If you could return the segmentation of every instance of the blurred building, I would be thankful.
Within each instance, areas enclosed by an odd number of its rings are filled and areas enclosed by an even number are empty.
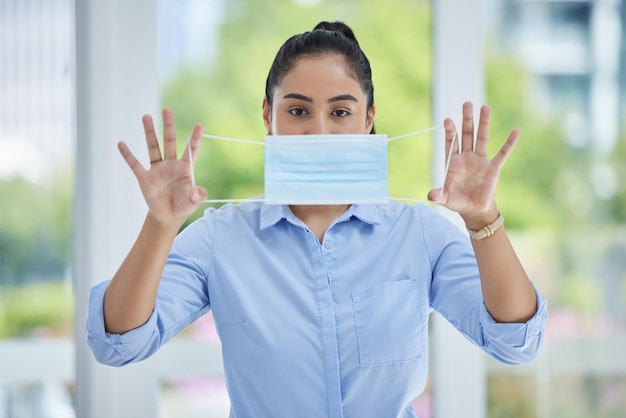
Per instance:
[[[46,167],[53,158],[62,157],[65,164],[74,151],[74,16],[74,0],[0,0],[0,178],[21,175],[27,179],[36,181],[46,176]],[[159,0],[160,70],[163,79],[168,78],[181,67],[189,66],[215,54],[216,46],[217,23],[223,16],[224,0]]]
[[[73,37],[72,2],[68,0],[52,0],[46,1],[26,0],[22,1],[0,0],[0,178],[20,175],[31,181],[41,180],[47,175],[46,170],[55,157],[66,157],[72,152],[74,140],[73,123],[74,108],[73,93]],[[67,164],[67,159],[63,159],[63,163]]]
[[[515,56],[526,68],[532,76],[533,88],[537,95],[535,104],[541,107],[543,112],[551,116],[562,117],[564,137],[572,147],[590,149],[604,156],[612,150],[619,134],[619,121],[626,113],[626,48],[623,29],[626,18],[626,5],[620,0],[488,0],[488,13],[490,24],[490,39],[500,51]]]

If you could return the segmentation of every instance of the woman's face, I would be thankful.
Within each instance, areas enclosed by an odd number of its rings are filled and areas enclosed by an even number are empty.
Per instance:
[[[372,128],[375,110],[374,106],[367,112],[367,98],[358,81],[351,77],[346,70],[346,66],[338,56],[328,55],[319,57],[304,57],[299,59],[294,66],[286,75],[279,86],[275,88],[272,108],[270,109],[265,98],[263,102],[263,115],[265,126],[269,134],[274,135],[329,134],[369,134]]]

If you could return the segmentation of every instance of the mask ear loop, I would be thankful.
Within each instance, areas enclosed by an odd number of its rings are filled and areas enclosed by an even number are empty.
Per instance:
[[[204,134],[203,133],[202,137],[207,138],[220,140],[234,142],[245,143],[259,145],[265,145],[265,143],[263,142],[244,139],[232,138],[212,135]],[[195,188],[195,179],[193,161],[190,145],[190,141],[191,137],[189,137],[187,143],[187,147],[191,172],[192,184]]]
[[[195,179],[194,169],[192,153],[191,152],[190,141],[191,137],[189,137],[187,143],[188,158],[189,158],[190,172],[192,183],[192,185],[195,189],[196,184]]]
[[[226,141],[243,143],[266,146],[265,142],[253,140],[234,138],[219,136],[211,135],[207,134],[203,134],[202,137],[205,138],[221,140]]]
[[[458,136],[456,130],[448,153],[444,174],[443,183],[441,189],[441,190],[442,195],[444,191],[445,183],[449,169],[450,164],[454,146],[456,140],[457,141]],[[461,150],[459,146],[459,154]]]
[[[203,134],[202,137],[207,138],[227,141],[234,142],[245,143],[257,145],[267,145],[263,142],[243,139],[233,138]],[[203,203],[239,203],[247,201],[264,201],[264,199],[247,198],[249,199],[208,199],[203,201]],[[190,141],[191,137],[189,137],[187,143],[187,148],[189,159],[190,171],[193,188],[196,186],[193,161],[190,145]]]
[[[440,129],[445,125],[441,124],[432,127],[416,131],[401,135],[393,137],[388,139],[387,142],[390,142],[399,139],[417,135]],[[409,198],[395,197],[389,197],[394,200],[407,202],[414,203],[421,203],[419,202],[429,203],[422,199]]]
[[[414,136],[439,129],[443,127],[443,124],[432,127],[416,131],[401,135],[394,137],[388,139],[387,142],[390,142],[395,140],[412,136]]]

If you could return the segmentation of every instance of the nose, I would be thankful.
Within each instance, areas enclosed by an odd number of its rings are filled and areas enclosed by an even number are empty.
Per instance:
[[[330,122],[326,114],[321,113],[314,118],[313,117],[307,133],[308,134],[316,134],[321,135],[326,134],[330,134]]]

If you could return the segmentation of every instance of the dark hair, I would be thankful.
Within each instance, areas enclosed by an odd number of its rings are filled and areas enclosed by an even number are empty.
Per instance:
[[[323,21],[316,25],[313,31],[291,36],[280,48],[271,66],[267,79],[265,93],[268,105],[272,108],[274,89],[281,83],[283,78],[293,67],[299,58],[332,54],[336,54],[342,56],[354,79],[358,81],[367,97],[367,110],[369,111],[374,104],[372,75],[370,64],[368,59],[360,47],[353,32],[349,26],[342,22],[329,22]],[[375,133],[373,126],[371,133]]]

